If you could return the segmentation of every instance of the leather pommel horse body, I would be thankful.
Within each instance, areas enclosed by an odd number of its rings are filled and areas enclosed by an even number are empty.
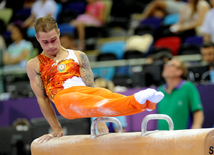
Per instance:
[[[143,132],[116,133],[113,133],[101,135],[97,135],[95,130],[97,123],[103,121],[112,122],[117,123],[119,132],[123,131],[120,122],[115,118],[99,118],[94,120],[91,126],[91,135],[77,135],[65,136],[58,138],[53,138],[46,142],[42,143],[38,143],[36,138],[31,145],[31,151],[32,155],[60,155],[58,154],[67,155],[209,155],[214,154],[214,128],[200,129],[178,130],[174,130],[174,126],[172,121],[170,117],[166,115],[158,114],[152,114],[146,116],[142,122],[141,127]],[[153,119],[164,119],[168,122],[169,126],[169,131],[147,131],[147,122]]]

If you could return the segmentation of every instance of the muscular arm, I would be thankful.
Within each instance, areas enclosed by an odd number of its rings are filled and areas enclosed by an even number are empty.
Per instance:
[[[77,53],[77,56],[79,60],[80,68],[80,74],[83,81],[86,85],[87,86],[91,87],[95,87],[94,82],[94,78],[93,73],[90,67],[89,61],[85,53],[79,51],[75,52]]]
[[[52,135],[55,137],[59,137],[63,135],[62,129],[58,121],[54,110],[48,97],[46,96],[41,78],[38,67],[36,66],[38,63],[38,62],[37,58],[34,58],[27,63],[27,73],[30,80],[30,83],[31,87],[35,94],[37,98],[38,103],[43,114],[46,119],[50,125],[53,131]],[[41,137],[40,140],[42,143],[44,140],[48,140],[52,137],[45,135]]]

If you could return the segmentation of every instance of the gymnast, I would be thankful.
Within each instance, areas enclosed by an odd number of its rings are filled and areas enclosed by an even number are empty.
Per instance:
[[[54,110],[52,106],[51,101],[54,103],[57,109],[62,116],[68,119],[111,116],[109,117],[130,115],[142,112],[146,110],[149,111],[155,109],[156,105],[163,97],[163,93],[159,92],[154,89],[149,88],[145,90],[142,90],[130,96],[125,96],[117,93],[113,93],[107,89],[95,87],[93,74],[89,64],[89,60],[84,52],[64,48],[61,46],[60,39],[60,31],[54,18],[50,17],[40,17],[35,21],[36,38],[43,50],[41,54],[28,61],[27,66],[27,72],[30,82],[31,87],[35,94],[42,113],[50,125],[54,133],[44,135],[39,138],[39,142],[45,142],[54,137],[59,137],[63,136],[63,132]],[[108,128],[104,122],[100,122],[97,126],[99,133],[108,133]]]

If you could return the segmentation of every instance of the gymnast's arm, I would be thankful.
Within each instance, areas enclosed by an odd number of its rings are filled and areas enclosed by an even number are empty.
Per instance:
[[[86,85],[87,86],[91,87],[95,87],[94,80],[94,78],[92,70],[91,70],[88,58],[85,53],[84,53],[80,51],[74,51],[76,56],[77,56],[79,62],[80,68],[80,73],[81,77],[83,80],[83,81]],[[97,124],[97,129],[99,132],[100,133],[107,133],[109,132],[108,128],[105,123],[106,122],[101,122]]]
[[[39,141],[42,142],[46,141],[52,138],[53,137],[59,137],[63,136],[63,133],[62,128],[57,118],[54,110],[51,104],[51,103],[50,99],[46,96],[43,86],[43,85],[39,72],[39,63],[37,58],[36,58],[29,60],[27,64],[27,73],[30,80],[30,83],[31,87],[35,94],[37,98],[38,103],[43,114],[46,119],[50,125],[53,131],[53,133],[45,135],[41,137],[40,137]]]

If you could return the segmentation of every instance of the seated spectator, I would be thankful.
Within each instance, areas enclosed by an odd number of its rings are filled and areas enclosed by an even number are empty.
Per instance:
[[[180,13],[184,6],[185,6],[185,2],[182,0],[154,0],[150,2],[146,7],[142,14],[142,17],[140,18],[144,19],[152,16],[153,17],[163,18],[168,14]]]
[[[159,114],[165,114],[171,117],[171,118],[174,123],[174,130],[188,129],[189,127],[189,120],[193,119],[192,120],[191,126],[190,128],[194,129],[201,128],[204,120],[203,109],[199,93],[197,89],[193,83],[189,81],[186,81],[188,71],[186,66],[185,66],[184,62],[178,59],[172,59],[165,64],[162,74],[166,82],[167,83],[163,85],[158,88],[158,90],[164,93],[164,98],[157,105],[157,110]],[[168,130],[168,125],[166,121],[161,120],[159,121],[158,122],[158,129],[161,130]]]
[[[210,71],[208,75],[209,75],[210,83],[214,84],[214,44],[210,42],[206,42],[208,43],[203,43],[200,49],[201,54],[202,58],[202,61],[207,62],[209,65],[209,71]]]
[[[23,27],[28,28],[27,33],[29,37],[35,37],[36,32],[33,26],[35,21],[40,17],[48,16],[52,16],[55,20],[56,19],[57,13],[57,3],[53,0],[38,0],[34,2],[31,9],[31,14],[23,23]]]
[[[69,49],[75,50],[76,49],[75,42],[73,35],[68,33],[63,33],[65,34],[60,34],[60,38],[61,44],[64,48]]]
[[[198,32],[197,31],[198,29],[201,25],[203,21],[204,17],[206,13],[210,8],[210,5],[204,0],[188,0],[188,1],[185,6],[180,13],[180,17],[179,22],[168,27],[168,26],[158,30],[158,37],[156,37],[156,39],[161,37],[168,36],[179,36],[182,40],[182,41],[189,36],[197,35]]]
[[[103,78],[96,78],[94,82],[95,82],[95,86],[98,87],[105,88],[113,92],[114,92],[114,87],[115,87],[114,83],[110,80],[107,80]],[[125,132],[125,128],[127,127],[126,117],[124,116],[120,116],[118,117],[114,117],[116,118],[120,121],[122,126],[123,132]],[[117,128],[116,124],[113,124],[113,126],[114,132],[118,132],[117,129]],[[108,122],[106,123],[108,126],[108,128],[110,124]],[[96,118],[91,118],[91,122],[92,121]]]
[[[212,8],[213,9],[211,9],[207,12],[202,24],[201,29],[201,31],[203,35],[203,41],[206,42],[210,42],[214,43],[214,29],[213,25],[214,23],[213,19],[214,13],[214,0],[210,0],[210,4]]]
[[[78,15],[76,19],[71,21],[70,24],[75,27],[77,28],[78,36],[78,47],[76,47],[80,50],[84,50],[85,46],[84,39],[85,41],[85,26],[93,26],[100,27],[104,24],[105,20],[105,6],[103,2],[99,0],[87,0],[88,4],[86,6],[85,13],[80,15]]]
[[[214,44],[210,42],[206,42],[208,43],[203,43],[201,46],[200,50],[202,58],[202,61],[204,61],[210,64],[210,69],[213,69],[214,61]]]
[[[20,67],[25,68],[28,60],[32,55],[33,50],[33,46],[31,42],[26,40],[26,30],[21,26],[22,24],[18,22],[16,22],[12,24],[11,29],[11,38],[13,42],[9,45],[3,57],[3,60],[5,67]]]
[[[40,17],[47,16],[51,16],[56,19],[57,9],[57,5],[55,1],[53,0],[38,0],[40,1],[35,1],[32,6],[31,10],[31,14],[30,17],[25,20],[23,24],[24,27],[32,27],[35,21]]]

